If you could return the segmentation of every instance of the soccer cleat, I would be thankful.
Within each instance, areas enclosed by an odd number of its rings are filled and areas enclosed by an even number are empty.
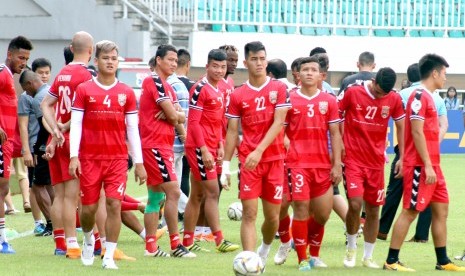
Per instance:
[[[45,226],[45,227],[42,232],[35,235],[35,236],[39,237],[52,236],[53,234],[53,229],[51,227]]]
[[[465,261],[465,250],[464,253],[461,255],[455,256],[454,259],[457,260]]]
[[[310,263],[312,267],[321,268],[325,268],[329,267],[320,259],[322,258],[316,257],[311,257],[309,263],[310,261]]]
[[[81,257],[81,249],[79,248],[68,248],[66,252],[66,258],[73,259],[80,259]]]
[[[83,247],[81,253],[81,260],[84,266],[89,266],[93,265],[94,259],[94,244],[87,244],[84,240],[83,243]]]
[[[66,254],[66,250],[56,248],[54,252],[54,255],[61,256],[67,255]]]
[[[101,256],[102,254],[102,249],[101,248],[99,249],[94,249],[94,256]]]
[[[232,252],[238,249],[239,247],[240,246],[229,241],[223,239],[223,241],[217,246],[216,247],[216,251],[219,252],[224,253],[228,252]]]
[[[202,241],[203,240],[202,237],[203,236],[201,232],[200,234],[195,234],[194,237],[194,241]]]
[[[435,269],[438,270],[452,271],[465,272],[465,267],[462,267],[457,265],[452,262],[448,262],[450,263],[444,265],[436,264],[436,265]]]
[[[112,259],[103,259],[102,266],[103,269],[111,269],[116,270],[119,268],[116,265],[114,260]]]
[[[191,258],[195,258],[196,256],[195,254],[191,252],[185,247],[181,244],[179,244],[175,249],[171,250],[170,255],[174,257]]]
[[[362,258],[362,264],[363,266],[369,268],[378,269],[381,267],[375,262],[374,262],[372,258]]]
[[[277,266],[278,265],[284,264],[291,250],[291,243],[289,242],[285,243],[281,243],[275,256],[274,257],[274,262]]]
[[[113,257],[114,260],[120,260],[135,261],[136,259],[136,258],[128,256],[121,250],[117,248],[116,247]],[[104,259],[104,257],[106,250],[104,249],[102,249],[101,254],[101,258]]]
[[[310,271],[312,268],[310,264],[310,261],[308,260],[302,260],[299,264],[299,271]]]
[[[153,253],[146,250],[145,249],[144,256],[157,257],[169,257],[171,256],[167,253],[161,250],[159,246],[158,246],[157,250],[154,252]]]
[[[166,226],[162,226],[162,227],[157,229],[156,234],[156,238],[157,240],[161,238],[167,231],[167,226],[165,225]]]
[[[45,229],[45,224],[41,223],[37,225],[36,225],[34,229],[34,231],[33,231],[36,236],[40,236],[40,235]]]
[[[389,270],[403,272],[415,272],[415,270],[406,266],[402,263],[399,261],[396,262],[392,264],[385,263],[383,266],[384,271],[385,270]]]
[[[343,261],[344,267],[348,268],[352,268],[355,267],[356,261],[356,249],[347,249],[346,252],[346,254]]]
[[[269,249],[268,251],[262,250],[262,246],[259,246],[256,253],[258,254],[262,261],[263,266],[266,266],[266,263],[269,252]]]
[[[205,252],[209,252],[211,251],[200,246],[195,242],[191,245],[190,246],[186,246],[186,250],[187,249],[192,252],[197,252],[201,251]]]
[[[13,254],[17,253],[15,251],[8,242],[4,241],[1,245],[1,249],[0,253],[3,254]]]
[[[211,242],[215,242],[215,238],[213,234],[211,233],[207,234],[203,234],[201,239],[202,241]]]
[[[380,232],[378,232],[377,237],[377,239],[381,240],[385,240],[383,241],[387,240],[388,234]]]

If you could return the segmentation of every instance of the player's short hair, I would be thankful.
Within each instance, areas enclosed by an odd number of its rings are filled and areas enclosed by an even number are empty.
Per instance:
[[[24,70],[21,74],[19,78],[19,83],[22,85],[24,85],[29,81],[36,79],[36,80],[40,80],[40,76],[36,73],[30,70]]]
[[[443,57],[436,54],[426,54],[420,59],[419,64],[419,68],[421,79],[423,80],[429,77],[434,70],[440,71],[443,67],[449,68],[449,64],[447,62]]]
[[[212,60],[217,61],[225,61],[227,58],[226,52],[224,50],[218,49],[212,49],[208,54],[208,58],[207,63],[210,63]]]
[[[314,56],[312,55],[326,53],[328,52],[322,47],[317,47],[313,48],[310,52],[309,56]]]
[[[273,60],[269,60],[266,69],[267,74],[269,74],[271,72],[276,79],[286,78],[287,76],[287,66],[285,62],[283,60],[279,59],[271,59]]]
[[[329,65],[329,59],[326,53],[318,53],[314,55],[312,55],[313,58],[313,56],[317,59],[320,66],[320,72],[326,73],[328,71]]]
[[[230,51],[237,52],[238,52],[238,49],[233,45],[222,45],[224,46],[220,46],[219,49],[224,50],[226,52]]]
[[[411,83],[420,81],[421,77],[420,76],[420,72],[419,65],[418,63],[414,63],[409,66],[407,70],[407,77],[409,82],[411,82]]]
[[[65,62],[66,65],[73,61],[74,57],[74,53],[71,50],[71,46],[69,45],[65,47],[64,47],[63,51]]]
[[[119,50],[118,47],[115,42],[107,40],[104,40],[97,42],[95,48],[95,57],[98,58],[102,52],[105,53],[112,52],[110,51],[116,50],[116,51],[118,55]]]
[[[51,63],[48,59],[44,58],[38,58],[34,60],[31,65],[32,71],[35,72],[38,68],[49,67],[51,71],[52,68]]]
[[[319,59],[314,55],[315,56],[305,57],[300,58],[300,60],[297,65],[297,71],[300,71],[303,64],[305,64],[309,63],[314,62],[318,64],[319,64],[319,68],[321,71],[321,66],[319,62]]]
[[[375,81],[385,93],[389,93],[393,88],[396,82],[396,74],[393,69],[392,69],[388,67],[385,67],[380,69],[377,73],[375,77]]]
[[[294,71],[298,71],[298,69],[297,69],[299,65],[300,61],[305,57],[298,57],[300,58],[296,58],[292,63],[291,66],[291,70]]]
[[[177,49],[173,46],[168,44],[161,44],[157,49],[155,56],[155,58],[160,57],[162,59],[166,56],[169,51],[171,51],[175,53],[177,53]]]
[[[148,64],[150,67],[155,67],[156,65],[156,60],[154,56],[150,58]]]
[[[30,40],[23,36],[17,36],[11,40],[8,46],[8,51],[23,49],[26,50],[32,50],[33,48],[32,44]]]
[[[188,50],[186,49],[180,49],[177,51],[178,59],[178,67],[183,67],[187,65],[191,60],[191,56]]]
[[[250,42],[245,45],[244,48],[245,59],[247,59],[250,53],[250,52],[255,53],[259,52],[260,51],[265,51],[266,54],[266,51],[265,46],[259,41],[252,41],[254,42]]]
[[[373,65],[375,61],[375,59],[374,54],[368,51],[364,51],[366,52],[362,52],[359,56],[359,60],[358,61],[360,65],[364,66]]]

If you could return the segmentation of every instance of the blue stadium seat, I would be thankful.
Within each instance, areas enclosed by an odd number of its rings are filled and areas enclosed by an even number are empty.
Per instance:
[[[443,37],[445,33],[445,31],[443,30],[435,30],[434,33],[434,37]]]
[[[404,37],[405,35],[405,31],[401,29],[391,29],[390,31],[390,35],[394,37]]]
[[[338,36],[345,36],[346,34],[346,30],[342,28],[337,28],[336,27],[335,32],[334,34]]]
[[[229,32],[241,32],[241,27],[239,25],[231,24],[227,24],[226,26],[226,30]]]
[[[330,28],[316,28],[316,35],[321,36],[327,36],[331,35],[331,33]]]
[[[419,30],[419,35],[422,37],[433,37],[434,35],[434,34],[433,30],[421,30],[423,29]]]
[[[256,26],[252,25],[242,25],[242,32],[255,32],[257,31]],[[241,18],[239,19],[243,22],[250,22],[252,18],[251,14],[249,13],[241,13]]]
[[[212,31],[215,32],[221,32],[222,30],[222,25],[220,24],[213,24],[212,27]]]
[[[374,35],[380,37],[389,37],[390,35],[389,31],[386,29],[376,29],[378,30],[374,30]]]
[[[464,37],[464,33],[462,31],[456,30],[450,30],[448,34],[450,36],[448,37],[455,38],[462,38]]]
[[[419,37],[420,35],[418,31],[419,30],[410,30],[409,32],[409,36],[412,37]]]
[[[303,27],[299,30],[301,30],[301,34],[304,35],[309,35],[314,36],[315,34],[315,29],[310,27]]]

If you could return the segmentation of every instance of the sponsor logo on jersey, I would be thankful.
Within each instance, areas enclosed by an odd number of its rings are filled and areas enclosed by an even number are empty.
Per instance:
[[[359,105],[361,104],[357,104],[356,107],[357,112],[358,111],[363,110],[363,108]]]
[[[277,93],[279,92],[275,91],[270,91],[269,94],[269,100],[271,103],[272,104],[276,104],[277,100]]]
[[[91,95],[89,98],[89,103],[91,103],[96,102],[96,101]]]
[[[389,106],[382,106],[381,115],[383,119],[385,119],[389,116],[389,112],[390,108]]]
[[[246,102],[242,102],[242,108],[244,108],[244,109],[249,107],[248,103]]]
[[[120,106],[124,106],[126,104],[127,96],[126,94],[118,94],[118,104],[119,102]]]
[[[325,115],[327,113],[328,109],[328,102],[326,101],[322,101],[320,102],[319,103],[319,110],[322,115]]]

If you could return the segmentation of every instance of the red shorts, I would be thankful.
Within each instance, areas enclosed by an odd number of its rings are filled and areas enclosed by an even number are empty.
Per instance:
[[[216,163],[213,167],[213,169],[209,170],[206,169],[203,164],[201,152],[199,148],[185,148],[185,155],[189,164],[191,172],[195,180],[200,181],[213,180],[218,178],[218,174],[216,168],[217,168]],[[216,152],[210,152],[213,156],[215,161],[217,156]]]
[[[379,206],[384,205],[385,200],[384,181],[384,169],[376,170],[376,169],[361,167],[355,165],[345,164],[343,170],[344,186],[348,198],[361,197],[367,202],[372,205]]]
[[[433,168],[437,177],[437,182],[433,184],[426,184],[425,181],[426,175],[424,171],[424,167],[418,166],[417,167],[411,166],[407,166],[403,168],[403,207],[406,209],[412,209],[420,212],[426,209],[431,202],[448,203],[449,201],[448,193],[444,176],[440,167],[435,165]]]
[[[64,143],[62,147],[56,147],[54,156],[49,162],[49,168],[51,180],[52,185],[60,184],[66,181],[72,180],[74,178],[69,174],[70,152],[69,143],[69,139],[65,139]]]
[[[241,170],[239,192],[239,198],[243,200],[260,198],[274,204],[281,204],[283,193],[283,184],[284,180],[283,178],[284,164],[283,160],[275,160],[277,161],[260,162],[254,170],[248,170],[244,168]]]
[[[290,168],[289,170],[291,181],[291,196],[293,201],[306,201],[320,196],[326,193],[330,188],[332,184],[330,177],[330,169],[316,168]]]
[[[144,166],[147,173],[147,185],[152,186],[158,185],[163,183],[177,181],[177,178],[175,173],[174,158],[174,153],[172,149],[162,149],[154,148],[152,149],[146,148],[142,150],[143,154]]]
[[[127,160],[123,159],[109,160],[92,160],[85,159],[80,160],[82,173],[80,176],[80,188],[81,192],[80,197],[83,205],[91,205],[97,203],[99,199],[102,186],[102,183],[105,191],[105,197],[121,200],[123,199],[126,187],[127,175]]]
[[[288,202],[292,202],[291,191],[291,189],[292,181],[291,181],[289,169],[288,170],[285,166],[284,170],[283,179],[284,179],[283,184],[283,199],[284,199]]]
[[[10,168],[13,149],[13,145],[11,141],[7,140],[3,145],[0,145],[0,177],[7,179],[9,179],[10,175]]]

